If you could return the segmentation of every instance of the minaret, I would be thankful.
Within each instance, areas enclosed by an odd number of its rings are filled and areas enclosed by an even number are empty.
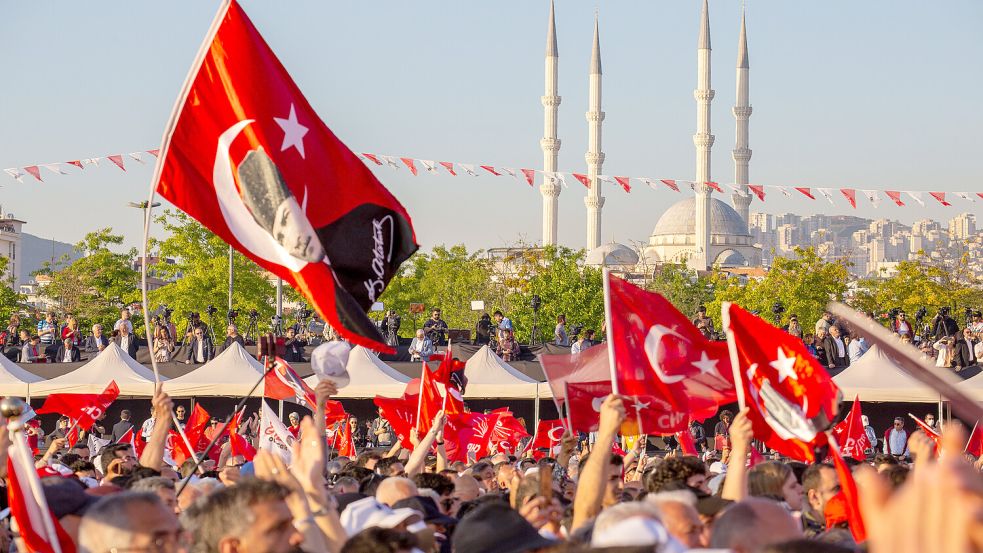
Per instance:
[[[741,189],[733,194],[732,199],[735,208],[744,220],[745,226],[749,227],[749,207],[752,199],[747,186],[749,179],[748,167],[752,152],[748,147],[749,143],[749,118],[753,112],[749,102],[749,64],[747,47],[745,14],[742,14],[737,64],[736,95],[737,99],[733,111],[736,122],[736,143],[732,155],[735,165],[734,183]]]
[[[694,93],[697,104],[697,131],[693,138],[696,147],[695,220],[695,244],[697,251],[689,260],[689,268],[704,270],[708,268],[710,261],[710,239],[711,189],[706,183],[711,182],[711,149],[715,139],[710,130],[711,104],[715,92],[711,89],[711,69],[710,65],[711,53],[708,7],[707,0],[703,0],[698,48],[698,85]]]
[[[558,153],[561,143],[557,136],[557,120],[558,108],[562,98],[557,94],[558,72],[558,54],[553,1],[551,0],[548,27],[545,68],[545,93],[541,100],[544,107],[544,137],[540,142],[544,157],[544,172],[551,173],[556,172]],[[557,241],[557,216],[558,200],[561,190],[560,185],[556,178],[546,174],[539,189],[543,198],[543,238],[542,245],[555,245]]]
[[[601,172],[605,154],[601,151],[602,145],[602,125],[605,115],[601,108],[601,81],[602,75],[600,55],[598,24],[597,17],[595,14],[594,39],[589,74],[589,111],[585,114],[589,125],[589,140],[588,151],[585,156],[588,168],[588,176],[590,180],[590,188],[584,202],[587,208],[587,246],[588,252],[600,246],[601,240],[601,212],[605,199],[601,195],[601,187],[598,176]]]

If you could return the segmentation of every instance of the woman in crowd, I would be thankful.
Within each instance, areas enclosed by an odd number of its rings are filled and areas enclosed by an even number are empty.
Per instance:
[[[166,326],[160,325],[155,327],[154,336],[154,355],[158,363],[165,363],[171,361],[175,346]]]

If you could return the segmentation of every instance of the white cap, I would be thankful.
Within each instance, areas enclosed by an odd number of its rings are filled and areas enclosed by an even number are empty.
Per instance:
[[[352,536],[367,528],[373,527],[392,528],[415,517],[421,522],[423,517],[418,511],[408,508],[393,509],[379,502],[373,497],[366,497],[348,505],[340,515],[340,521],[348,535]]]
[[[709,471],[714,474],[725,474],[727,471],[727,466],[720,461],[716,461],[709,466]]]
[[[599,532],[592,534],[591,547],[597,548],[614,547],[661,546],[657,551],[669,553],[681,553],[686,550],[681,544],[670,536],[663,525],[657,520],[644,516],[631,516]]]
[[[331,380],[339,389],[349,384],[351,378],[346,369],[351,349],[350,345],[342,341],[324,342],[315,348],[311,355],[311,368],[319,380]]]

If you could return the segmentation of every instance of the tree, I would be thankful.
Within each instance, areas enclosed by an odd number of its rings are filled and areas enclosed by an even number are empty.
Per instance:
[[[13,287],[15,282],[13,273],[8,279],[0,281],[0,321],[8,321],[11,316],[20,310],[20,304],[22,300],[21,295],[16,292]],[[0,256],[0,275],[6,274],[9,266],[9,258]]]
[[[655,269],[653,279],[646,284],[647,289],[661,294],[685,315],[692,317],[700,305],[706,305],[714,299],[717,285],[723,278],[721,274],[715,270],[708,274],[701,274],[681,264],[667,264],[662,265]]]
[[[722,280],[716,287],[715,297],[708,306],[708,314],[719,324],[720,320],[720,304],[724,301],[735,302],[749,311],[756,312],[763,318],[770,321],[774,320],[773,308],[780,303],[784,311],[779,317],[783,324],[791,314],[796,314],[806,328],[819,319],[830,301],[843,301],[847,289],[848,265],[841,261],[827,262],[817,255],[814,249],[810,248],[796,248],[792,258],[776,257],[763,280],[750,280],[745,284],[737,277]]]
[[[153,313],[161,306],[166,305],[173,310],[172,319],[177,326],[180,340],[187,325],[187,317],[192,312],[200,313],[203,321],[210,325],[214,324],[217,338],[223,335],[227,312],[228,294],[228,245],[220,238],[182,212],[168,210],[156,220],[168,233],[168,238],[153,241],[153,248],[161,259],[171,259],[174,263],[159,262],[151,267],[156,276],[172,282],[150,293],[150,308]],[[245,333],[249,311],[257,310],[259,330],[268,330],[274,310],[273,301],[276,286],[268,279],[269,274],[242,254],[236,253],[234,257],[234,276],[233,307],[239,311],[240,332]],[[206,313],[207,306],[214,306],[217,310],[212,317]]]
[[[115,252],[112,248],[122,244],[123,236],[112,232],[112,228],[105,228],[87,234],[74,248],[83,256],[69,263],[66,258],[54,265],[45,267],[52,280],[44,290],[46,296],[57,301],[65,315],[72,314],[78,319],[81,329],[96,323],[111,324],[118,318],[119,312],[123,307],[139,301],[138,274],[132,267],[136,254],[135,248],[122,252]],[[140,326],[138,318],[134,324]]]

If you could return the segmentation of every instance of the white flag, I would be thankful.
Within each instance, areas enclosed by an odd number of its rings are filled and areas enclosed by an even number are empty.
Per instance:
[[[478,175],[476,171],[475,165],[459,163],[458,165],[468,173],[469,175],[477,177]]]
[[[141,156],[141,152],[133,152],[126,155],[130,156],[129,157],[142,164],[145,164]]]
[[[835,205],[832,195],[832,189],[828,188],[817,188],[823,196],[825,196],[828,201],[833,205]]]
[[[515,169],[506,167],[501,167],[503,168],[499,168],[514,178],[516,178],[517,177],[517,173]]]
[[[269,451],[280,456],[283,460],[285,464],[290,465],[292,456],[291,447],[295,439],[277,415],[269,406],[264,399],[262,403],[259,449]]]
[[[99,159],[101,158],[87,158],[82,160],[82,163],[85,164],[97,166],[99,165]]]
[[[975,201],[968,193],[962,192],[955,192],[956,195],[972,203],[975,203]]]
[[[94,434],[90,433],[88,436],[88,442],[87,444],[90,451],[90,460],[95,458],[99,455],[103,448],[109,444],[112,440],[97,438]]]
[[[422,159],[418,161],[420,161],[428,172],[435,173],[437,172],[437,165],[435,161],[429,160],[422,160]]]
[[[614,185],[617,184],[613,177],[612,177],[605,175],[598,175],[597,178],[602,182]]]
[[[880,196],[878,191],[874,190],[860,190],[865,196],[868,200],[875,208],[879,206],[880,200]]]
[[[637,177],[637,179],[648,186],[654,190],[660,190],[657,182],[647,177]]]
[[[791,195],[790,191],[787,187],[783,186],[773,186],[776,188],[787,197],[791,197]]]
[[[384,161],[388,165],[395,170],[399,170],[399,165],[394,157],[390,156],[382,155],[377,156]]]
[[[922,198],[923,193],[919,191],[906,191],[905,193],[917,202],[920,206],[924,207],[925,206],[924,202]]]
[[[47,164],[43,164],[39,167],[43,167],[53,173],[61,175],[67,175],[68,173],[62,170],[59,163],[51,163]]]
[[[26,174],[15,168],[9,168],[4,170],[8,175],[19,182],[23,183],[22,177]]]
[[[559,181],[564,188],[569,188],[564,175],[563,173],[555,172],[549,174],[554,178]]]

